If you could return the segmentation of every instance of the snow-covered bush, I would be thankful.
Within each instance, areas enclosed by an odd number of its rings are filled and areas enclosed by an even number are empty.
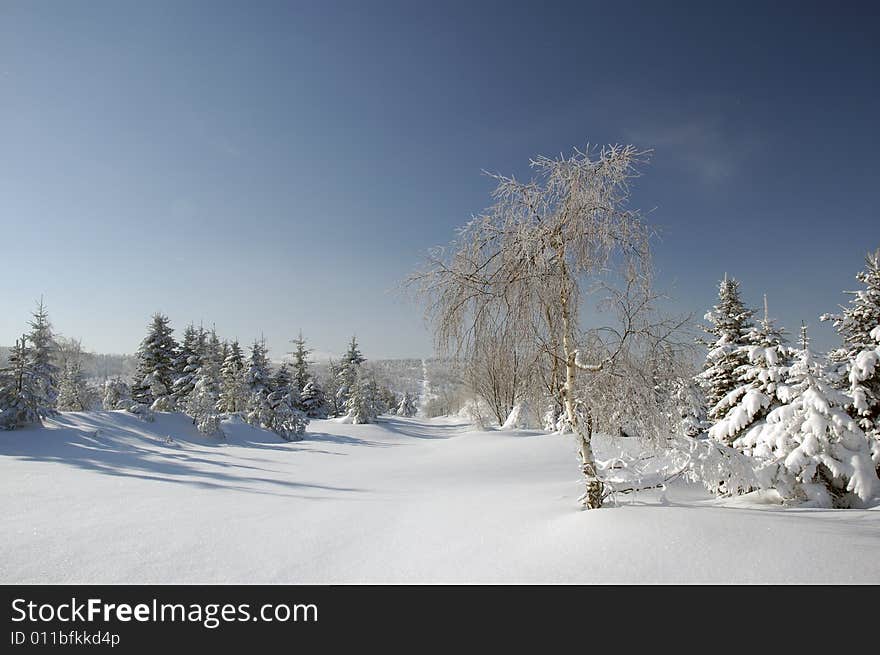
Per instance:
[[[139,403],[133,402],[127,407],[127,411],[133,414],[145,422],[153,422],[155,419],[154,413],[150,406]]]
[[[541,422],[536,415],[530,402],[524,400],[516,403],[504,422],[501,426],[501,430],[532,429],[540,428]]]

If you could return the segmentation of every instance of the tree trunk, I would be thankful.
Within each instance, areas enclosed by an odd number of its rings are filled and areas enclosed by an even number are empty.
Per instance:
[[[563,285],[560,295],[563,327],[562,334],[563,350],[566,364],[565,369],[565,382],[562,388],[562,397],[567,419],[578,441],[578,449],[581,462],[581,469],[585,479],[586,489],[580,500],[586,509],[596,509],[601,507],[604,487],[598,473],[591,445],[593,426],[592,414],[588,411],[586,425],[582,425],[577,414],[574,401],[575,382],[578,370],[576,362],[576,352],[573,346],[571,334],[571,322],[569,302],[566,285]]]

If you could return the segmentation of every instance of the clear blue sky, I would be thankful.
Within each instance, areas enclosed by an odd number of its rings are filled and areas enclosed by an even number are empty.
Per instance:
[[[557,153],[585,143],[632,142],[657,151],[634,196],[665,235],[655,249],[661,284],[676,297],[675,308],[702,313],[714,300],[717,280],[727,271],[741,279],[747,301],[757,305],[766,290],[773,313],[794,332],[802,317],[812,324],[820,348],[834,344],[833,332],[816,318],[842,302],[866,251],[880,246],[880,167],[877,162],[880,89],[877,6],[869,3],[615,2],[175,2],[1,0],[0,5],[0,280],[0,344],[9,344],[20,333],[36,298],[44,295],[57,330],[101,352],[133,352],[153,311],[163,310],[180,330],[188,321],[215,323],[221,335],[249,340],[263,332],[277,357],[300,328],[320,351],[339,352],[355,331],[367,357],[421,356],[432,352],[419,307],[404,302],[392,292],[428,247],[449,241],[453,228],[486,206],[491,185],[480,169],[525,175],[529,156]]]

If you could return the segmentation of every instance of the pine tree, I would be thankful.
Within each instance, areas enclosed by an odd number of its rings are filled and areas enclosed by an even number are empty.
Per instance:
[[[173,384],[172,394],[175,406],[182,409],[186,406],[188,398],[194,390],[196,378],[205,358],[207,337],[204,331],[190,324],[185,330],[183,340],[176,358],[175,367],[177,374]]]
[[[804,330],[802,334],[802,348],[790,369],[787,381],[779,386],[777,393],[784,404],[769,413],[764,424],[751,430],[738,440],[737,445],[747,454],[766,461],[774,468],[773,484],[784,498],[811,501],[822,506],[846,507],[871,499],[879,482],[871,459],[869,439],[853,419],[843,410],[852,400],[831,384],[824,364],[815,358],[809,348]]]
[[[115,410],[128,409],[132,406],[131,391],[129,385],[119,378],[105,380],[102,405],[105,410]]]
[[[843,347],[831,354],[831,360],[838,364],[838,386],[849,391],[854,401],[848,408],[850,415],[857,419],[860,426],[874,441],[875,462],[880,470],[880,366],[876,365],[877,350],[880,339],[877,329],[880,325],[880,249],[866,256],[866,268],[855,276],[864,285],[863,289],[848,293],[852,297],[840,314],[828,314],[821,316],[822,320],[831,320],[843,342]]]
[[[417,412],[416,404],[411,394],[407,390],[403,395],[396,409],[396,415],[406,417],[414,417]]]
[[[295,346],[295,350],[291,353],[293,357],[293,382],[295,387],[301,394],[312,377],[310,370],[310,363],[308,356],[314,351],[306,347],[306,341],[300,331],[298,338],[291,340]]]
[[[379,389],[374,377],[361,367],[357,366],[355,379],[352,385],[350,394],[346,403],[347,417],[355,424],[372,423],[381,412],[381,400],[379,396]]]
[[[96,393],[87,383],[82,370],[82,360],[78,353],[74,353],[68,358],[60,380],[57,407],[60,411],[87,411],[93,408],[96,401]]]
[[[349,345],[348,351],[343,355],[341,359],[335,375],[337,379],[336,403],[339,408],[346,408],[347,411],[348,400],[362,365],[366,360],[360,352],[355,335],[353,336]]]
[[[220,389],[218,403],[218,410],[223,413],[231,414],[245,411],[249,392],[246,385],[243,356],[238,340],[234,340],[228,347],[228,352],[221,367],[220,376]]]
[[[289,365],[285,362],[280,365],[275,373],[271,378],[270,387],[273,390],[280,390],[284,393],[289,393],[292,387],[293,379]]]
[[[271,378],[267,351],[264,340],[255,341],[251,347],[251,354],[247,364],[244,378],[247,395],[245,419],[253,425],[260,427],[269,424],[271,420],[271,409],[267,398],[271,392]]]
[[[341,416],[344,412],[344,403],[340,401],[341,377],[341,366],[330,359],[328,365],[328,375],[324,389],[324,393],[329,415],[333,417]]]
[[[26,338],[29,345],[26,351],[27,367],[30,376],[38,414],[42,417],[53,414],[58,394],[58,369],[53,363],[56,350],[51,326],[45,306],[41,298],[37,308],[32,315],[32,319],[29,323],[31,329]]]
[[[172,335],[173,331],[168,318],[157,312],[152,318],[147,335],[140,345],[136,354],[137,360],[137,372],[132,385],[132,398],[135,403],[151,407],[156,411],[173,411],[174,403],[171,394],[175,377],[175,361],[177,354],[177,345]]]
[[[308,418],[322,419],[327,418],[328,410],[324,393],[317,379],[313,377],[306,383],[305,387],[300,395],[300,406]]]
[[[39,408],[39,403],[32,377],[28,364],[29,359],[26,336],[22,336],[10,351],[6,367],[0,373],[0,428],[8,430],[34,423],[39,423],[41,419]]]
[[[214,327],[213,327],[207,338],[205,346],[204,357],[208,363],[209,369],[208,373],[213,379],[216,384],[219,384],[220,374],[220,369],[225,359],[224,344],[222,345]]]
[[[739,283],[733,278],[725,277],[719,286],[719,303],[703,317],[709,322],[709,326],[703,328],[712,339],[702,341],[709,349],[703,371],[699,374],[698,379],[704,388],[709,409],[708,415],[711,420],[717,421],[724,417],[726,406],[716,407],[727,395],[737,387],[737,370],[748,363],[746,353],[741,347],[749,345],[748,336],[752,326],[751,318],[754,312],[745,307],[739,296]]]
[[[195,375],[193,390],[186,398],[185,412],[190,416],[200,432],[207,435],[223,435],[220,425],[221,417],[217,407],[218,403],[219,391],[213,369],[213,364],[210,358],[206,358]]]
[[[869,347],[859,352],[851,362],[849,368],[850,395],[853,403],[849,406],[850,412],[858,421],[860,426],[871,440],[872,452],[872,459],[880,476],[880,389],[878,389],[878,380],[880,380],[880,326],[876,326],[870,333],[870,337],[873,341],[873,348]]]
[[[709,430],[709,437],[732,445],[737,438],[762,421],[772,411],[783,404],[776,391],[784,381],[791,362],[791,351],[785,344],[784,331],[778,328],[768,314],[766,295],[764,301],[764,315],[757,325],[751,328],[746,339],[750,345],[737,347],[737,353],[744,356],[746,361],[733,372],[738,385],[715,405],[715,415],[721,417]]]
[[[269,412],[264,419],[263,427],[271,430],[288,441],[294,441],[301,440],[309,420],[303,411],[297,408],[298,393],[289,383],[286,388],[282,385],[277,387],[269,394],[267,399]]]

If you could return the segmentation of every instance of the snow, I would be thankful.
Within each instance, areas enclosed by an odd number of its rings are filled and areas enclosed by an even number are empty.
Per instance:
[[[880,583],[880,509],[832,510],[781,507],[769,491],[721,501],[686,483],[622,498],[618,507],[581,511],[575,501],[581,490],[572,436],[531,431],[474,431],[463,420],[383,417],[379,424],[353,425],[327,420],[311,421],[304,441],[291,443],[237,420],[224,422],[226,442],[199,435],[190,419],[178,414],[157,414],[153,423],[124,412],[64,413],[45,426],[0,433],[0,583],[623,583],[739,582],[744,583]],[[602,460],[639,451],[631,439],[597,439],[597,454]]]

